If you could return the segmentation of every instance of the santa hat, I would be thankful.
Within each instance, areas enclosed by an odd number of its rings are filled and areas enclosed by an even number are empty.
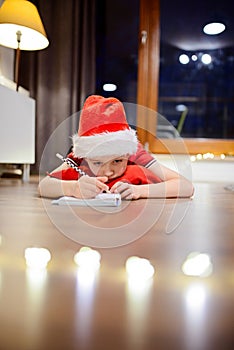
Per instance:
[[[135,130],[131,129],[127,122],[124,108],[122,103],[118,99],[111,97],[107,98],[97,95],[92,95],[87,98],[81,111],[79,125],[78,133],[73,136],[73,152],[76,157],[81,158],[92,158],[106,156],[114,156],[131,155],[136,153],[138,140],[137,139]]]

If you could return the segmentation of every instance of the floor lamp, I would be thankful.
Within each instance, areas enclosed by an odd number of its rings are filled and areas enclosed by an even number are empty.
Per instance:
[[[18,92],[19,84],[19,77],[20,55],[20,50],[26,50],[31,51],[45,49],[49,44],[41,19],[36,6],[29,1],[25,0],[5,0],[0,9],[0,45],[11,48],[16,49],[15,66],[14,77],[16,85],[16,89]]]

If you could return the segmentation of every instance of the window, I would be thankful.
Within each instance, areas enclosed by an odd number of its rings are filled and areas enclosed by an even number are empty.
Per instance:
[[[180,131],[183,137],[234,139],[234,20],[232,14],[234,10],[234,3],[226,0],[220,1],[204,1],[198,0],[190,2],[183,0],[172,2],[168,0],[160,0],[160,25],[161,29],[160,56],[159,95],[158,111],[177,127],[186,109],[186,116]],[[226,29],[220,34],[208,35],[203,32],[203,26],[211,20],[216,21],[221,21],[226,25]]]
[[[218,153],[234,154],[234,32],[234,19],[232,15],[234,3],[223,0],[222,5],[217,5],[214,0],[203,1],[199,0],[188,2],[181,0],[174,2],[167,0],[138,0],[111,2],[104,0],[97,0],[97,93],[106,96],[114,96],[125,102],[137,103],[157,111],[179,130],[190,153],[203,153],[211,151]],[[148,115],[147,120],[147,127],[138,116],[134,122],[138,127],[138,134],[142,143],[149,143],[151,152],[166,152],[170,149],[177,153],[183,153],[184,149],[176,140],[166,139],[162,142],[155,137],[164,138],[164,134],[157,135],[160,126],[158,116]],[[230,15],[225,32],[212,37],[202,33],[202,26],[206,16],[211,16],[216,8],[221,10],[221,15]],[[188,60],[188,64],[183,64],[179,59],[180,55]],[[111,91],[103,90],[104,84],[111,84]],[[188,37],[197,32],[195,39]],[[200,45],[201,36],[206,42]],[[216,46],[217,39],[220,46]]]

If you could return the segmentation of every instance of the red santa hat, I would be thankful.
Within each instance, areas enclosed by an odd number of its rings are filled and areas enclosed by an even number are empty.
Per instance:
[[[131,155],[136,153],[138,140],[137,139],[135,130],[131,129],[127,122],[124,108],[122,103],[118,99],[111,97],[107,98],[97,95],[92,95],[87,98],[82,109],[80,117],[78,133],[73,136],[73,152],[76,157],[81,158],[95,158],[105,156],[114,156]]]

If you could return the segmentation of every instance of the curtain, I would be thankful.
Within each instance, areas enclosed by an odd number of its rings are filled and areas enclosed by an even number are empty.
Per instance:
[[[21,51],[20,84],[29,90],[31,95],[36,101],[36,163],[31,168],[32,173],[38,173],[43,160],[42,171],[49,171],[57,165],[56,152],[68,150],[71,144],[71,137],[77,130],[77,126],[78,122],[77,118],[68,118],[72,115],[80,110],[85,99],[89,95],[95,93],[95,0],[70,0],[66,1],[60,0],[38,0],[32,2],[36,5],[40,14],[50,43],[46,49],[36,52],[31,52]],[[51,139],[53,134],[55,136],[52,142]],[[57,129],[61,129],[56,133]]]

